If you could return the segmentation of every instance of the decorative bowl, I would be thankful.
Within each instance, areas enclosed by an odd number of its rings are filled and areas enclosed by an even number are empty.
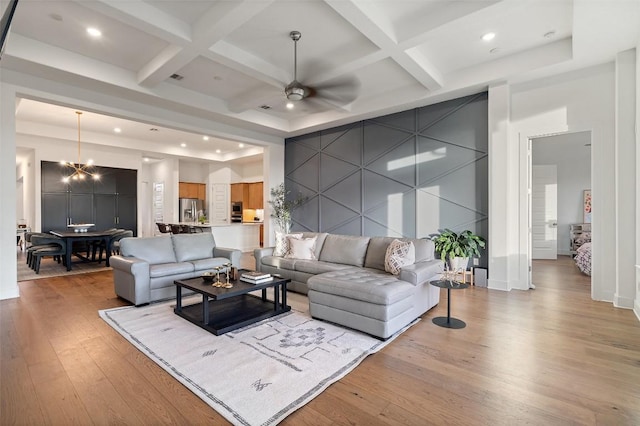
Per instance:
[[[96,225],[94,224],[90,224],[86,223],[84,224],[73,224],[67,225],[67,227],[73,229],[75,233],[76,232],[87,232],[89,228],[90,228]]]
[[[213,282],[216,274],[214,273],[216,272],[204,272],[201,276],[205,282]]]

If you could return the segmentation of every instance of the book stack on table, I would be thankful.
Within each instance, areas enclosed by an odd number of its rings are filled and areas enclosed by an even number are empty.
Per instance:
[[[249,283],[254,284],[258,284],[270,281],[274,278],[270,274],[254,271],[248,271],[241,274],[240,280]]]

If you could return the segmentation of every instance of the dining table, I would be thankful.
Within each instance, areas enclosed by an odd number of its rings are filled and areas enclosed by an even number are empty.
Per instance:
[[[65,241],[66,246],[66,250],[65,254],[67,271],[72,270],[72,265],[71,258],[74,253],[73,246],[76,243],[90,241],[103,241],[106,248],[106,267],[110,266],[109,260],[111,252],[111,238],[115,232],[114,230],[94,231],[76,232],[72,230],[50,230],[51,234],[61,238]],[[75,255],[84,261],[90,261],[93,259],[83,256],[76,252]]]

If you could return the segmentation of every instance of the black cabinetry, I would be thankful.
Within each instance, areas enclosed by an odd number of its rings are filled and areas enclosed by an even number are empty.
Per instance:
[[[99,180],[88,179],[73,181],[66,183],[62,180],[69,173],[69,168],[58,163],[42,161],[41,165],[42,189],[42,231],[47,232],[54,229],[65,229],[69,223],[94,223],[97,230],[102,230],[112,228],[121,228],[133,230],[135,235],[137,227],[137,170],[102,167],[94,167],[94,172],[100,175]]]

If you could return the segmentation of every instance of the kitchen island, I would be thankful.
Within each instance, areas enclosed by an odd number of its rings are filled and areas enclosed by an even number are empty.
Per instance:
[[[260,248],[260,226],[264,222],[248,222],[225,224],[215,225],[217,224],[204,223],[204,224],[189,222],[183,222],[169,225],[179,225],[200,228],[204,232],[212,232],[217,246],[238,249],[244,252],[250,252],[256,248]]]

